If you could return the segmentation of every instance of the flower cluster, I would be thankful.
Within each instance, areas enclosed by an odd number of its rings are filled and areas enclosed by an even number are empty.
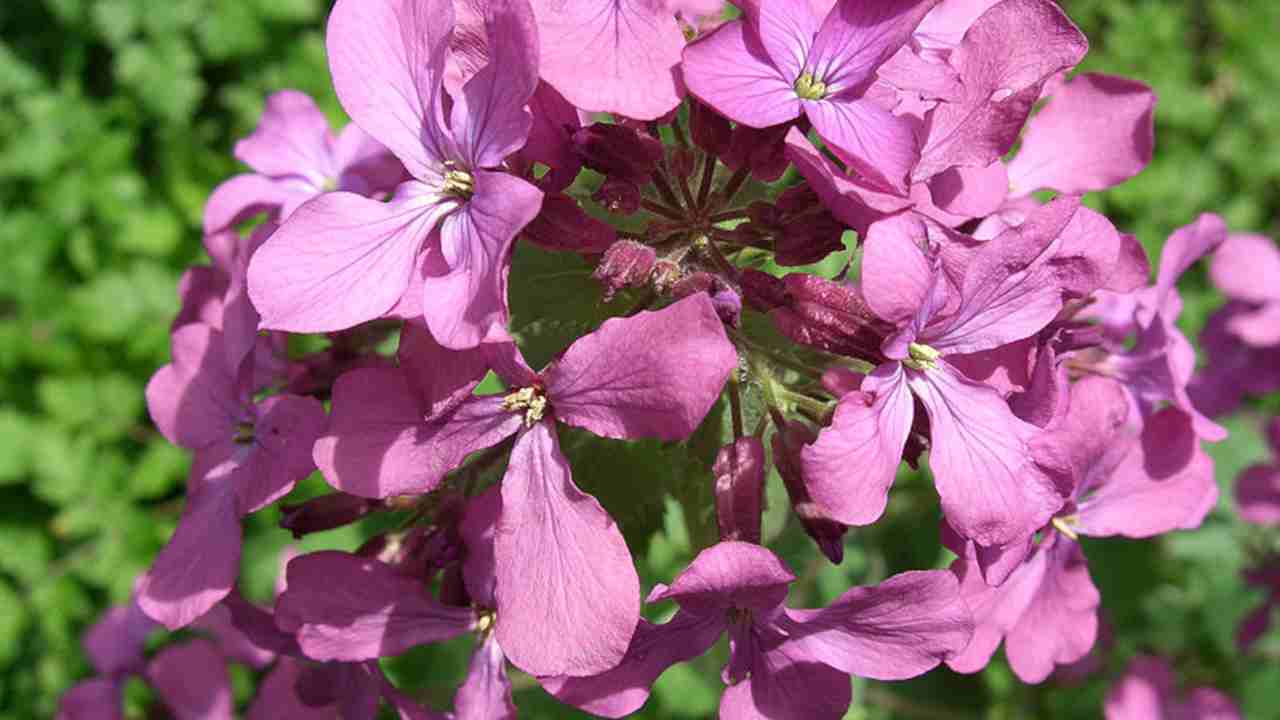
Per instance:
[[[1222,219],[1206,214],[1168,238],[1153,282],[1144,248],[1080,199],[1137,175],[1152,157],[1154,93],[1140,82],[1094,73],[1070,75],[1087,51],[1086,39],[1052,0],[745,0],[736,14],[709,0],[650,3],[589,0],[338,0],[328,22],[327,47],[334,88],[353,124],[335,135],[313,101],[294,90],[272,95],[257,130],[235,147],[252,171],[219,185],[205,207],[205,244],[212,262],[184,275],[171,358],[146,389],[150,413],[166,439],[195,453],[181,522],[125,609],[113,613],[114,653],[63,704],[66,719],[117,703],[121,676],[141,672],[181,717],[229,717],[225,662],[253,648],[253,667],[276,663],[261,690],[262,717],[374,717],[383,701],[405,718],[439,717],[393,687],[377,662],[421,644],[474,635],[477,649],[450,716],[463,720],[514,717],[508,662],[563,702],[607,718],[639,710],[660,673],[729,637],[722,718],[840,718],[850,704],[850,676],[904,680],[945,664],[960,672],[980,671],[1003,641],[1015,674],[1034,684],[1094,647],[1100,609],[1079,536],[1144,538],[1198,525],[1218,500],[1212,462],[1201,447],[1226,432],[1192,405],[1191,393],[1240,393],[1241,366],[1274,368],[1280,264],[1250,266],[1258,239],[1228,234]],[[643,619],[641,580],[619,523],[577,481],[560,439],[566,425],[607,441],[688,441],[719,402],[732,419],[705,476],[721,538],[644,598],[666,621]],[[783,479],[798,521],[826,556],[839,563],[847,530],[882,518],[898,468],[925,457],[940,501],[941,541],[958,556],[949,569],[904,572],[809,610],[786,604],[795,573],[761,541],[762,488],[771,465]],[[522,282],[512,256],[522,243],[586,259],[600,292],[575,301],[611,309],[538,371],[525,361],[524,334],[513,326],[509,286]],[[274,607],[257,607],[238,596],[242,518],[275,505],[316,469],[336,492],[281,509],[281,526],[301,536],[396,512],[404,522],[354,550],[310,553],[289,559]],[[1178,328],[1178,276],[1216,247],[1213,276],[1236,299],[1217,331],[1247,344],[1221,348],[1225,380],[1193,382],[1195,351]],[[171,629],[215,627],[236,641],[192,640],[145,664],[143,615]],[[174,677],[196,677],[182,689],[215,697],[201,714],[184,715]],[[326,333],[327,349],[299,356],[294,336]],[[1250,494],[1277,476],[1269,469],[1242,479]],[[1109,699],[1108,713],[1133,700],[1128,689]],[[744,394],[765,412],[744,419]],[[1253,510],[1274,520],[1275,498]]]

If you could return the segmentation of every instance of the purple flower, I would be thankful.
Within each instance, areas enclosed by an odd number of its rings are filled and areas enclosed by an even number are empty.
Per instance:
[[[178,328],[172,339],[173,362],[161,368],[147,384],[149,413],[164,436],[176,445],[196,451],[188,485],[188,502],[176,531],[139,586],[138,602],[147,614],[172,629],[183,627],[205,613],[230,591],[239,572],[241,529],[239,519],[277,501],[315,468],[310,451],[324,424],[323,406],[313,398],[281,394],[255,402],[252,397],[251,373],[238,373],[228,364],[223,333],[198,323]]]
[[[1169,663],[1161,657],[1137,656],[1131,662],[1124,676],[1108,691],[1104,707],[1106,720],[1239,720],[1242,716],[1235,704],[1228,696],[1211,687],[1197,687],[1186,693],[1184,699],[1180,699],[1175,691],[1175,677]]]
[[[879,68],[903,47],[922,18],[939,0],[839,0],[823,18],[808,3],[798,0],[779,0],[772,2],[748,2],[744,7],[747,20],[730,22],[684,49],[684,81],[694,95],[732,120],[758,129],[777,125],[805,115],[843,161],[858,172],[889,189],[906,194],[906,177],[920,157],[912,123],[893,114],[867,94]]]
[[[1280,525],[1280,463],[1269,464],[1255,464],[1244,470],[1236,480],[1235,491],[1236,503],[1242,518],[1249,522],[1262,525]],[[1274,456],[1280,459],[1280,416],[1271,420],[1267,427],[1267,437]]]
[[[674,600],[679,608],[668,623],[657,625],[642,620],[625,658],[617,668],[590,678],[542,678],[543,686],[562,701],[605,717],[623,717],[639,709],[647,699],[652,683],[670,666],[702,655],[727,631],[730,643],[730,662],[721,675],[728,685],[720,702],[721,719],[767,718],[816,720],[841,718],[851,702],[849,674],[888,681],[921,675],[963,647],[972,633],[970,613],[958,596],[956,580],[944,571],[903,572],[876,586],[851,588],[826,608],[810,610],[791,609],[782,605],[794,576],[773,552],[752,543],[726,541],[702,551],[670,586],[657,585],[648,601]]]
[[[249,293],[262,315],[262,327],[301,332],[338,331],[387,314],[412,286],[417,287],[425,320],[441,343],[458,349],[506,339],[508,259],[516,233],[536,215],[543,195],[536,187],[503,171],[503,160],[524,145],[532,122],[525,107],[537,85],[537,37],[528,0],[496,0],[486,8],[485,23],[490,51],[489,64],[470,78],[451,104],[442,86],[447,51],[454,24],[450,0],[344,0],[335,6],[327,28],[330,60],[338,97],[357,124],[386,145],[403,163],[414,179],[401,184],[387,204],[352,193],[328,193],[299,208],[256,254],[249,270]]]
[[[370,497],[426,493],[470,454],[516,436],[502,487],[502,512],[496,543],[497,635],[504,652],[516,665],[533,674],[592,674],[614,666],[626,650],[639,613],[639,586],[631,556],[616,525],[594,499],[578,490],[559,447],[556,420],[611,438],[681,440],[693,432],[712,405],[738,359],[709,298],[701,293],[659,311],[606,321],[599,330],[578,340],[539,374],[528,368],[513,345],[494,345],[487,354],[455,352],[439,347],[424,331],[408,326],[401,344],[402,370],[362,370],[347,374],[335,386],[333,415],[328,433],[316,443],[315,460],[333,486],[353,494]],[[470,395],[490,363],[512,392],[503,396]]]
[[[1149,418],[1138,434],[1130,423],[1129,401],[1121,385],[1103,378],[1086,378],[1073,385],[1069,409],[1060,422],[1049,429],[1070,456],[1076,482],[1066,507],[1054,517],[1028,555],[1010,552],[995,556],[944,531],[944,540],[961,557],[952,565],[977,622],[973,642],[947,664],[959,672],[975,672],[985,667],[1003,637],[1014,673],[1025,682],[1042,682],[1056,667],[1080,660],[1093,646],[1098,623],[1099,593],[1089,577],[1087,562],[1077,542],[1079,536],[1145,538],[1173,530],[1197,528],[1218,500],[1212,460],[1200,450],[1188,416],[1170,407]],[[982,577],[1007,576],[996,588]]]
[[[1210,275],[1215,285],[1229,298],[1250,303],[1250,312],[1237,314],[1228,324],[1229,331],[1241,341],[1252,347],[1280,346],[1280,249],[1273,240],[1264,236],[1248,234],[1231,234],[1215,253],[1210,268]]]
[[[270,95],[258,127],[251,135],[236,144],[234,156],[254,169],[255,173],[237,175],[215,188],[206,205],[204,213],[204,234],[210,235],[224,231],[254,214],[267,210],[278,213],[278,220],[283,221],[305,202],[326,192],[342,191],[371,197],[391,191],[404,177],[404,169],[389,151],[354,124],[350,124],[336,137],[332,134],[327,119],[308,95],[295,90],[283,90]]]
[[[1064,231],[1078,212],[1078,200],[1062,198],[1045,206],[1024,224],[990,241],[972,246],[944,245],[929,255],[916,244],[924,229],[910,217],[891,218],[874,225],[866,241],[861,291],[872,312],[895,327],[881,347],[885,361],[862,381],[861,390],[842,396],[832,422],[802,454],[803,471],[811,497],[835,520],[849,525],[866,525],[881,516],[915,416],[913,396],[924,405],[930,420],[930,463],[946,517],[961,535],[987,547],[1023,543],[1063,505],[1064,463],[1037,427],[1017,417],[994,388],[971,379],[949,362],[948,357],[992,350],[1037,333],[1058,315],[1072,278],[1090,263],[1087,257],[1063,256]],[[848,472],[851,467],[862,468],[856,479]]]

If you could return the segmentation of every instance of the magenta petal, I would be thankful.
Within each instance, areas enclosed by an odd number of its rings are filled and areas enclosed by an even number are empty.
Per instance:
[[[700,616],[680,609],[669,622],[657,625],[641,619],[626,654],[618,666],[601,674],[587,677],[553,677],[540,679],[541,686],[560,701],[602,717],[621,718],[638,711],[647,700],[653,683],[671,666],[700,656],[713,646],[724,631],[724,621],[714,615]]]
[[[147,637],[155,627],[155,623],[141,611],[136,602],[132,600],[126,604],[110,608],[86,633],[83,640],[84,648],[95,670],[101,675],[115,675],[123,673],[140,671],[145,661],[145,648]]]
[[[935,268],[916,240],[926,238],[925,228],[919,219],[906,214],[875,223],[865,237],[861,279],[862,293],[867,304],[877,316],[898,326],[912,320],[929,299],[935,283]]]
[[[440,345],[425,327],[415,323],[406,323],[401,333],[397,356],[414,395],[422,401],[425,417],[440,417],[471,397],[475,387],[484,377],[489,368],[486,353],[477,351],[458,351]]]
[[[650,596],[649,602],[673,598],[683,609],[703,615],[734,608],[754,610],[767,613],[781,605],[795,576],[777,555],[760,545],[734,541],[723,541],[701,551],[685,570],[665,589]]]
[[[423,180],[437,176],[447,153],[440,138],[444,124],[441,104],[442,84],[448,40],[454,25],[454,12],[452,0],[342,0],[333,7],[327,28],[326,43],[335,90],[346,112],[364,130],[392,151],[413,176]]]
[[[671,110],[681,101],[676,79],[685,41],[679,25],[662,3],[628,0],[561,2],[557,0],[535,0],[533,4],[539,30],[541,54],[538,72],[571,103],[586,112],[608,112],[643,120],[656,119]]]
[[[1145,656],[1137,656],[1132,660],[1123,677],[1108,691],[1104,707],[1107,720],[1162,720],[1165,716],[1163,708],[1166,698],[1172,696],[1174,688],[1174,679],[1172,671],[1167,662],[1160,658]]]
[[[234,703],[225,660],[209,640],[197,639],[186,643],[169,647],[162,651],[152,660],[147,672],[148,679],[176,720],[232,720]]]
[[[764,488],[766,461],[764,447],[760,439],[755,437],[744,437],[719,449],[713,468],[715,479],[715,499],[720,537],[727,540],[739,540],[758,543],[761,539],[761,516]]]
[[[1157,276],[1155,310],[1165,314],[1166,300],[1180,276],[1202,257],[1222,245],[1228,238],[1226,222],[1219,216],[1204,212],[1193,222],[1174,231],[1162,248]]]
[[[451,115],[451,131],[462,157],[470,168],[496,168],[509,156],[524,145],[531,129],[532,118],[526,107],[538,83],[538,38],[532,10],[527,0],[490,0],[484,5],[489,63],[465,83],[455,100]]]
[[[786,135],[786,156],[805,178],[827,208],[839,219],[864,236],[874,222],[911,206],[912,201],[907,198],[874,189],[861,180],[847,175],[815,148],[798,128],[791,128]]]
[[[137,603],[148,616],[172,630],[186,626],[206,612],[230,592],[238,575],[241,549],[240,515],[237,511],[236,489],[232,483],[213,480],[196,485],[189,495],[187,506],[169,542],[156,558],[150,570],[140,582],[137,591]]]
[[[1053,93],[1047,106],[1030,120],[1019,150],[1009,167],[1009,180],[1013,195],[1025,195],[1040,189],[1050,188],[1066,194],[1080,194],[1112,187],[1136,175],[1150,162],[1154,143],[1153,113],[1156,102],[1155,94],[1145,84],[1120,77],[1089,73],[1076,76]]]
[[[1280,301],[1271,301],[1252,312],[1243,312],[1232,318],[1228,323],[1228,327],[1232,334],[1248,345],[1256,347],[1266,347],[1280,344]]]
[[[482,343],[509,340],[506,327],[509,317],[507,289],[511,250],[516,236],[538,213],[543,197],[542,192],[524,180],[502,172],[474,171],[475,194],[460,210],[445,219],[440,230],[441,253],[447,268],[445,274],[432,274],[424,279],[424,317],[434,337],[445,347],[462,350]]]
[[[817,441],[801,450],[802,472],[811,497],[828,517],[849,525],[866,525],[874,522],[883,514],[914,416],[913,400],[905,382],[901,364],[889,363],[879,367],[863,381],[861,392],[850,393],[841,398],[831,425],[820,432]]]
[[[95,678],[78,683],[71,688],[61,697],[55,720],[120,720],[124,717],[122,709],[122,685],[112,678]]]
[[[933,203],[947,213],[968,218],[979,218],[988,216],[999,210],[1009,194],[1009,181],[1004,163],[998,160],[985,167],[975,166],[959,166],[945,171],[930,179],[929,186]]]
[[[268,97],[263,114],[254,132],[236,144],[234,155],[262,175],[279,177],[300,176],[319,186],[333,173],[330,150],[333,140],[327,119],[309,96],[296,90],[281,90]]]
[[[500,397],[478,398],[462,403],[456,410],[443,417],[430,420],[402,370],[381,368],[365,368],[346,373],[334,384],[333,411],[327,432],[314,443],[314,459],[328,481],[337,489],[362,497],[379,498],[405,494],[423,494],[435,488],[445,474],[460,466],[470,453],[493,446],[515,432],[521,425],[520,415],[502,409]]]
[[[958,577],[964,602],[971,608],[975,622],[973,637],[963,651],[946,660],[946,665],[959,673],[974,673],[986,667],[1008,631],[1016,625],[1032,601],[1044,578],[1046,566],[1044,553],[1037,548],[1022,564],[1015,567],[998,587],[989,586],[984,579],[977,559],[975,546],[971,542],[957,549],[960,555],[950,569]]]
[[[764,57],[779,71],[784,80],[792,83],[801,74],[815,37],[822,25],[824,10],[807,0],[746,0],[741,6],[750,25],[748,30],[765,51]]]
[[[312,457],[312,449],[325,424],[323,406],[316,398],[293,395],[278,395],[263,400],[256,408],[257,420],[254,426],[254,440],[247,472],[237,474],[238,511],[243,515],[253,513],[274,502],[290,492],[296,483],[306,478],[316,467]]]
[[[897,117],[870,99],[865,98],[851,99],[831,98],[817,101],[804,101],[803,107],[818,134],[829,144],[838,157],[862,175],[884,184],[905,196],[908,188],[906,177],[919,158],[919,148],[914,128],[909,120]]]
[[[433,597],[426,586],[415,578],[401,574],[385,563],[337,551],[323,551],[294,558],[287,567],[288,589],[278,598],[276,609],[277,624],[286,631],[295,632],[304,655],[316,660],[360,661],[399,654],[417,645],[447,640],[467,632],[475,626],[475,613],[469,608],[443,606]]]
[[[494,537],[502,509],[501,491],[499,486],[493,486],[482,494],[471,499],[467,504],[463,519],[459,526],[459,532],[467,548],[463,568],[463,577],[467,592],[474,603],[481,607],[496,608],[495,591],[496,584],[494,548]]]
[[[942,0],[864,0],[860,2],[838,2],[827,15],[815,39],[806,65],[832,94],[853,93],[861,94],[870,83],[877,68],[891,58],[908,40],[927,12]]]
[[[727,338],[709,296],[700,292],[655,312],[642,312],[633,316],[607,320],[599,329],[575,342],[544,374],[549,400],[559,421],[587,429],[599,436],[622,439],[655,438],[681,441],[694,431],[713,405],[730,373],[738,364],[737,352]]]
[[[731,120],[756,128],[765,128],[795,119],[802,113],[802,104],[793,87],[794,78],[787,78],[773,65],[764,48],[745,22],[735,21],[726,24],[684,49],[683,78],[689,90],[701,100]]]
[[[752,652],[750,676],[725,689],[719,708],[719,717],[723,720],[838,720],[843,717],[851,701],[852,690],[847,674],[811,657],[794,644],[784,641],[766,650]]]
[[[207,200],[203,216],[203,228],[205,235],[211,235],[224,231],[257,214],[279,210],[287,206],[293,207],[316,194],[296,181],[274,179],[256,174],[239,174],[216,186]]]
[[[1215,252],[1210,267],[1210,275],[1215,285],[1230,298],[1259,303],[1280,300],[1280,248],[1269,237],[1249,234],[1231,234]]]
[[[516,707],[512,699],[512,687],[505,668],[505,656],[494,635],[489,634],[481,642],[474,652],[466,680],[456,693],[454,717],[458,720],[514,720],[517,716]]]
[[[1039,551],[1045,555],[1045,574],[1034,596],[1019,620],[1009,631],[1006,640],[1006,653],[1015,674],[1026,683],[1037,683],[1046,679],[1057,665],[1069,664],[1085,656],[1093,646],[1096,639],[1100,596],[1089,575],[1086,560],[1078,545],[1061,535],[1055,534],[1043,541]]]
[[[336,708],[330,705],[314,706],[307,705],[299,697],[295,688],[302,673],[305,661],[287,657],[281,658],[259,686],[256,695],[245,716],[247,720],[339,720]]]
[[[1255,465],[1248,468],[1237,478],[1235,488],[1235,498],[1241,517],[1248,522],[1265,525],[1280,525],[1280,468],[1273,466]]]
[[[237,616],[228,604],[234,596],[241,603],[241,607],[248,606],[256,609],[233,592],[193,623],[191,627],[210,635],[218,644],[221,654],[229,660],[243,664],[257,670],[263,670],[276,659],[276,653],[271,649],[260,644],[257,638],[242,630],[236,624]]]
[[[518,435],[502,485],[502,514],[495,541],[498,610],[496,632],[504,651],[515,665],[534,675],[592,675],[614,667],[624,656],[638,622],[640,598],[639,581],[629,551],[616,524],[593,497],[583,494],[573,483],[568,463],[561,453],[554,426],[544,420]]]
[[[338,135],[334,148],[334,164],[340,174],[337,179],[337,190],[345,190],[371,196],[379,192],[388,192],[409,178],[402,163],[384,146],[366,133],[356,123],[349,123]]]
[[[299,208],[254,254],[248,270],[249,296],[262,317],[262,327],[297,332],[327,332],[345,329],[382,316],[399,300],[409,282],[420,247],[441,213],[449,210],[449,203],[437,203],[433,195],[410,196],[387,204],[350,193],[335,192],[322,195]]]
[[[850,589],[825,608],[814,610],[785,610],[786,621],[783,626],[810,657],[852,675],[880,680],[899,680],[923,674],[966,647],[973,632],[973,617],[961,596],[957,578],[947,570],[904,572],[877,585]]]
[[[908,372],[906,381],[929,413],[932,446],[928,458],[947,519],[960,534],[985,546],[1004,545],[1021,540],[1040,529],[1064,503],[1059,486],[1070,472],[1053,457],[1046,456],[1034,441],[1042,431],[1014,416],[1005,402],[991,387],[971,381],[942,360],[937,367],[924,373]]]
[[[235,389],[234,372],[228,367],[222,350],[223,334],[208,326],[196,323],[184,326],[174,331],[171,340],[173,362],[160,368],[151,378],[146,389],[147,404],[151,417],[165,438],[177,445],[190,449],[198,449],[230,438],[238,421],[246,418]]]

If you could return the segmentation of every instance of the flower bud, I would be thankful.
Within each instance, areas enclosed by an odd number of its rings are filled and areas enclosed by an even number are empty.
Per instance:
[[[672,173],[677,177],[688,177],[693,174],[696,161],[695,155],[692,150],[686,147],[675,147],[670,154],[669,166]]]
[[[713,156],[719,156],[728,152],[732,133],[732,128],[729,120],[718,114],[708,106],[695,100],[691,100],[690,104],[689,121],[690,133],[694,143]]]
[[[593,277],[601,281],[605,288],[604,300],[609,301],[620,290],[627,287],[640,287],[648,283],[656,262],[656,254],[654,249],[631,240],[622,240],[615,243],[606,250],[599,264],[593,273]]]
[[[372,512],[383,508],[382,501],[363,498],[339,492],[313,498],[300,504],[281,505],[280,527],[291,532],[296,540],[309,534],[333,529],[350,524]]]
[[[797,517],[805,531],[815,542],[823,554],[834,564],[842,562],[844,549],[843,538],[847,530],[846,526],[826,516],[812,500],[809,495],[800,470],[800,452],[802,447],[816,440],[816,433],[805,424],[790,421],[773,436],[772,442],[774,462],[783,480]]]
[[[719,449],[713,468],[715,480],[715,499],[718,523],[721,539],[757,543],[761,541],[761,515],[763,502],[765,461],[763,444],[756,437],[744,437]]]
[[[807,265],[821,261],[833,252],[838,252],[844,248],[842,237],[845,228],[843,224],[828,212],[824,210],[786,219],[781,225],[781,231],[774,239],[775,260],[779,265],[788,266]]]
[[[611,226],[587,215],[573,198],[563,194],[547,195],[538,216],[523,229],[524,237],[546,249],[591,254],[604,252],[616,239],[616,232]]]
[[[628,215],[633,214],[639,210],[641,202],[641,193],[638,185],[630,180],[610,178],[605,180],[599,189],[592,195],[592,199],[600,204],[610,211]]]
[[[766,313],[778,307],[787,305],[789,301],[783,280],[767,273],[757,270],[748,268],[742,270],[738,279],[741,286],[743,295],[748,305],[759,312]]]
[[[790,165],[790,160],[786,157],[784,140],[789,124],[784,124],[761,129],[740,125],[734,129],[728,151],[722,158],[725,164],[735,171],[745,166],[758,181],[765,182],[773,182],[780,178]]]
[[[582,161],[585,166],[609,177],[639,182],[643,182],[655,169],[664,156],[663,144],[654,138],[623,125],[604,123],[595,123],[589,126],[575,130],[571,136],[571,144],[573,151]]]

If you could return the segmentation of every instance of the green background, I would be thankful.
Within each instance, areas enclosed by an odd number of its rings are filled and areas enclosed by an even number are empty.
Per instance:
[[[229,153],[235,140],[253,130],[266,94],[289,86],[308,92],[338,121],[341,116],[325,70],[322,28],[327,2],[316,0],[17,0],[0,3],[0,718],[51,718],[60,693],[90,674],[79,636],[104,609],[127,598],[133,580],[161,547],[181,509],[187,454],[167,444],[148,422],[142,390],[150,374],[168,359],[168,324],[177,310],[176,285],[181,270],[202,257],[198,227],[204,199],[214,185],[240,169]],[[1249,657],[1238,655],[1233,640],[1238,619],[1261,598],[1238,575],[1260,548],[1277,546],[1276,536],[1244,525],[1231,513],[1230,484],[1240,469],[1267,456],[1258,425],[1280,402],[1270,397],[1226,421],[1233,437],[1213,449],[1224,498],[1203,529],[1151,541],[1086,541],[1085,550],[1115,637],[1100,671],[1082,684],[1022,685],[1000,658],[977,676],[963,677],[941,670],[905,684],[856,682],[851,718],[1097,718],[1104,690],[1136,651],[1166,653],[1190,683],[1213,683],[1239,699],[1249,717],[1272,717],[1280,702],[1280,635],[1273,631]],[[1235,1],[1073,0],[1062,3],[1093,43],[1084,68],[1143,79],[1159,92],[1156,158],[1140,177],[1091,201],[1155,254],[1169,231],[1207,210],[1223,214],[1233,229],[1275,234],[1280,203],[1279,3]],[[686,517],[682,509],[707,501],[707,468],[658,445],[603,444],[567,437],[580,484],[598,493],[623,527],[647,582],[671,580],[707,531],[707,517]],[[775,487],[767,527],[775,545],[801,578],[793,604],[826,602],[853,583],[873,582],[899,570],[946,565],[935,534],[936,498],[926,478],[901,477],[885,521],[851,534],[845,564],[834,568],[821,559],[788,519]],[[660,681],[644,717],[705,717],[715,712],[723,646],[699,662],[675,668]],[[447,704],[465,669],[469,639],[388,661],[390,675],[434,704]],[[279,552],[290,541],[271,510],[246,522],[246,593],[267,599]],[[527,275],[579,276],[522,298],[525,314],[556,306],[556,293],[582,291],[585,269],[527,250],[518,259]],[[1183,284],[1189,333],[1221,302],[1196,269]],[[517,701],[525,717],[570,717],[519,675]],[[341,530],[303,544],[351,548],[372,529]],[[238,699],[250,697],[254,676],[240,668],[233,673]],[[129,707],[136,716],[149,693],[136,681],[128,687]],[[301,497],[325,490],[314,477],[297,492]],[[564,340],[553,331],[543,334],[551,346]]]

